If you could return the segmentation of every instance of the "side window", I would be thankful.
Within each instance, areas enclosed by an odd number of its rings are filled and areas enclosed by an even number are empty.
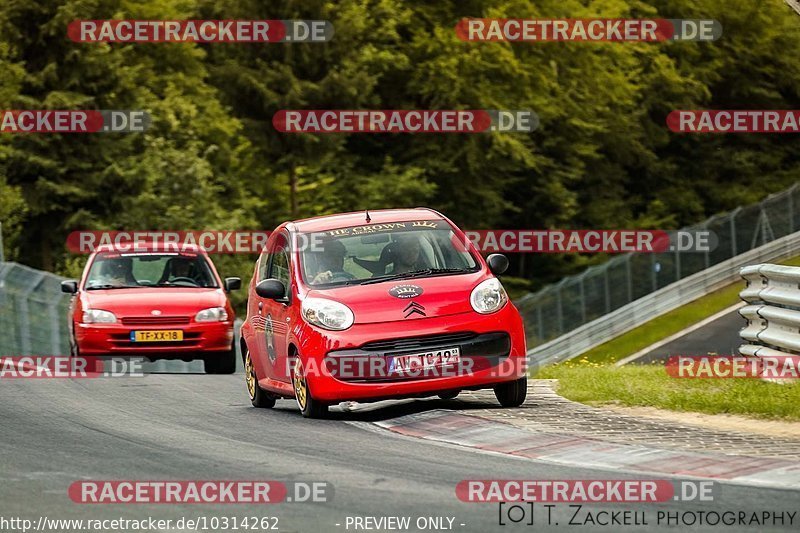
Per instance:
[[[256,283],[268,278],[268,267],[270,256],[270,254],[263,252],[259,258],[257,268],[258,268],[257,279]]]
[[[281,236],[276,243],[270,255],[269,278],[273,278],[281,281],[286,289],[284,297],[288,297],[290,282],[290,265],[289,252],[286,239]]]

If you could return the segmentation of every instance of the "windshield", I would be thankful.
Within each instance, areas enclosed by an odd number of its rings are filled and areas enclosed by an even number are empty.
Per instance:
[[[86,285],[86,290],[164,286],[194,288],[214,288],[218,287],[209,265],[204,257],[193,254],[167,253],[153,253],[121,254],[117,253],[100,255],[95,258],[88,275]]]
[[[344,228],[317,234],[301,234],[299,240],[303,245],[300,253],[303,275],[307,284],[315,287],[360,284],[407,277],[440,275],[476,271],[479,265],[449,225],[441,221],[416,221]]]

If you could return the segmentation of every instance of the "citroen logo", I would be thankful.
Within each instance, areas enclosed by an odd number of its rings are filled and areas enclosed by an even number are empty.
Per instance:
[[[425,308],[421,305],[415,302],[411,302],[403,311],[405,313],[404,318],[407,318],[416,313],[422,316],[426,316],[426,313],[424,311]]]

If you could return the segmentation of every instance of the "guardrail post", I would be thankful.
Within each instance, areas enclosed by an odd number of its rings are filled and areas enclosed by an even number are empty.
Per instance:
[[[633,302],[632,274],[630,261],[631,261],[629,254],[626,258],[626,266],[627,288],[627,303]]]
[[[12,266],[7,263],[0,263],[0,327],[5,330],[3,335],[0,338],[0,354],[8,354],[12,353],[11,347],[16,346],[16,336],[18,333],[12,323],[13,319],[13,315],[10,311],[9,292],[5,279]]]
[[[580,276],[579,283],[580,290],[581,312],[581,324],[586,323],[586,310],[585,289],[584,282],[585,274]]]
[[[31,283],[23,290],[18,293],[20,314],[19,315],[21,322],[20,326],[21,338],[21,355],[32,355],[31,350],[30,313],[28,304],[30,295],[46,276],[46,272],[37,272],[35,275],[35,282]]]
[[[564,334],[563,311],[561,291],[561,283],[556,287],[557,309],[557,324],[559,335]]]
[[[656,266],[657,264],[655,254],[651,254],[651,278],[652,290],[654,293],[658,288],[658,284]]]
[[[541,305],[537,305],[537,317],[538,337],[540,341],[544,341],[545,337],[544,338],[544,333],[542,313],[542,309]]]
[[[56,305],[51,305],[48,310],[50,322],[50,327],[51,355],[67,355],[65,354],[61,353],[61,340],[59,324],[59,307]]]
[[[759,234],[761,234],[761,245],[764,245],[774,240],[774,235],[772,231],[769,219],[762,205],[751,244],[751,249],[758,247],[757,245]]]
[[[731,212],[730,217],[730,223],[731,245],[731,257],[735,257],[737,254],[737,236],[736,225],[735,221],[736,217],[741,210],[741,206]]]
[[[605,308],[605,312],[608,313],[611,311],[611,307],[610,288],[609,283],[608,268],[604,268],[604,286]]]

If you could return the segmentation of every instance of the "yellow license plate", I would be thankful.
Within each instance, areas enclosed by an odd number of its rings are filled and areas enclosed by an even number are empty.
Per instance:
[[[160,342],[183,341],[183,330],[146,330],[144,331],[131,331],[130,336],[130,340],[133,342]]]

